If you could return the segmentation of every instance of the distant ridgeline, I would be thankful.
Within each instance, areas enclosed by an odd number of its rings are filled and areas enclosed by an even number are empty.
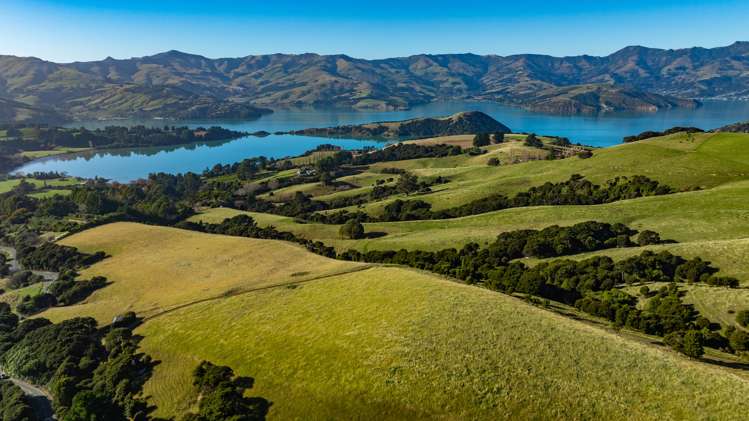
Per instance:
[[[746,99],[749,86],[749,64],[743,59],[749,52],[749,42],[738,42],[726,47],[670,50],[631,46],[604,57],[589,56],[557,57],[535,54],[521,54],[509,56],[462,54],[417,55],[379,60],[364,60],[343,55],[283,54],[213,59],[177,51],[121,60],[109,58],[100,61],[60,64],[29,57],[0,56],[0,86],[8,87],[2,92],[9,102],[0,104],[0,115],[18,121],[34,121],[38,118],[88,119],[122,117],[223,118],[257,116],[270,111],[259,107],[339,107],[383,110],[406,109],[415,105],[450,100],[489,100],[547,112],[582,113],[628,110],[650,111],[667,108],[697,106],[698,102],[682,98]]]
[[[486,114],[478,111],[456,113],[448,117],[420,118],[399,121],[370,123],[358,125],[352,125],[323,128],[311,128],[290,132],[291,134],[324,137],[342,137],[360,139],[415,139],[446,136],[482,133],[510,133],[510,129]]]

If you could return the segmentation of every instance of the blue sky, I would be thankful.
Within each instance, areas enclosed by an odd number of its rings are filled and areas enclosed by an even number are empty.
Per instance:
[[[714,47],[749,39],[749,1],[638,0],[598,1],[517,0],[512,2],[480,0],[423,1],[389,0],[372,1],[340,0],[301,1],[275,0],[253,1],[206,0],[125,1],[57,0],[0,0],[0,54],[33,56],[60,62],[98,60],[108,56],[123,58],[147,55],[173,49],[214,57],[235,57],[253,54],[314,52],[324,54],[341,53],[364,58],[381,58],[423,53],[471,52],[481,54],[543,53],[561,56],[581,54],[606,55],[629,44],[665,48],[679,48],[695,46]]]

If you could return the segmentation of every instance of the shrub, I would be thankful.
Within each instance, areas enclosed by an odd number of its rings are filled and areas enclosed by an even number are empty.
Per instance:
[[[490,145],[491,141],[490,135],[486,133],[478,133],[480,134],[476,134],[473,140],[473,146],[476,147],[482,147]]]
[[[749,350],[749,334],[741,329],[735,329],[728,335],[729,343],[730,347],[734,350],[740,352]]]
[[[682,352],[686,355],[693,358],[697,358],[701,357],[704,353],[703,342],[703,338],[702,334],[698,331],[694,330],[689,330],[684,336],[682,347]]]
[[[505,134],[500,132],[496,133],[494,133],[492,137],[493,143],[497,144],[502,143],[504,142],[505,138]]]
[[[245,392],[254,386],[254,378],[236,376],[231,368],[224,366],[217,366],[203,360],[193,373],[193,383],[202,397],[198,406],[198,413],[189,414],[182,420],[199,421],[240,420],[264,420],[272,403],[261,397],[246,397]]]
[[[526,138],[524,142],[524,145],[535,148],[543,148],[544,146],[543,142],[533,133],[530,133]]]
[[[657,244],[661,243],[661,239],[659,234],[653,231],[649,230],[643,230],[638,236],[636,241],[639,246],[644,246],[653,244]]]
[[[736,317],[736,321],[740,326],[745,327],[749,326],[749,310],[743,310],[738,313]]]
[[[499,166],[500,164],[499,158],[493,157],[487,161],[487,165],[492,166]]]
[[[363,225],[359,221],[355,219],[351,219],[342,225],[339,231],[340,236],[344,238],[354,239],[358,239],[363,238],[365,233]]]
[[[707,284],[713,286],[723,286],[731,288],[737,288],[739,285],[739,280],[733,277],[724,277],[710,276],[706,281]]]
[[[467,148],[466,153],[470,156],[478,156],[487,153],[487,151],[478,147]]]
[[[690,330],[685,333],[677,331],[669,333],[664,337],[664,342],[673,349],[692,358],[700,358],[704,353],[704,338],[701,332],[694,330]]]

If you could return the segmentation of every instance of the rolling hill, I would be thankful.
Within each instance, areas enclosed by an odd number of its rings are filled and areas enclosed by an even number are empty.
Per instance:
[[[147,320],[135,332],[144,337],[141,349],[161,362],[144,390],[162,417],[181,414],[196,401],[190,383],[190,371],[202,359],[232,366],[237,373],[255,378],[254,393],[272,401],[270,419],[403,419],[465,418],[476,419],[598,418],[625,419],[700,419],[706,413],[721,419],[740,419],[743,396],[749,391],[749,380],[726,369],[691,361],[667,350],[538,308],[512,297],[461,284],[409,269],[374,265],[366,266],[324,259],[285,243],[211,235],[162,227],[119,223],[94,228],[68,238],[63,242],[85,250],[104,249],[111,257],[89,268],[85,274],[106,274],[114,283],[97,292],[81,305],[49,310],[42,316],[59,319],[75,315],[92,315],[103,321],[124,310],[141,311]],[[215,278],[219,273],[236,279],[225,281]],[[297,268],[316,271],[299,276]],[[201,247],[209,247],[214,253],[201,253]]]

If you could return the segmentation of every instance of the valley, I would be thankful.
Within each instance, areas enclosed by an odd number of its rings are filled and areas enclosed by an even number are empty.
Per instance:
[[[749,387],[736,313],[749,308],[747,293],[749,233],[740,222],[749,218],[749,155],[744,154],[748,134],[723,132],[676,133],[605,148],[584,148],[555,137],[523,134],[457,135],[407,141],[378,150],[352,152],[324,145],[293,159],[252,158],[195,174],[154,176],[141,183],[117,186],[46,181],[70,191],[64,195],[33,196],[32,213],[7,215],[6,228],[18,227],[19,219],[59,238],[55,244],[106,257],[80,269],[78,279],[107,279],[107,283],[76,303],[54,305],[31,315],[58,324],[75,317],[91,317],[103,326],[130,313],[141,319],[132,332],[142,338],[137,349],[159,362],[143,385],[143,395],[161,417],[181,416],[197,403],[189,374],[200,361],[208,360],[254,378],[253,393],[271,402],[268,416],[276,419],[357,417],[390,419],[451,417],[493,420],[498,414],[520,418],[663,418],[698,419],[693,415],[707,410],[721,419],[737,419],[741,390]],[[663,280],[668,272],[632,272],[624,266],[616,285],[567,290],[566,284],[528,292],[522,279],[507,290],[513,278],[502,270],[518,269],[529,275],[561,264],[576,272],[602,258],[615,265],[642,265],[651,256],[661,256],[682,266],[707,261],[705,278]],[[684,323],[694,332],[701,317],[719,329],[704,327],[704,355],[690,359],[676,351],[661,327],[614,320],[592,312],[586,303],[619,294],[634,298],[629,316],[661,323],[648,302],[675,298],[678,308],[690,309]],[[532,232],[566,239],[565,248],[534,252],[526,246],[518,256],[496,241]],[[11,307],[45,292],[29,288],[12,292]],[[20,193],[17,183],[9,182],[1,206],[10,206]],[[362,234],[350,234],[341,227],[361,220]],[[493,270],[482,250],[502,256]],[[410,213],[393,210],[412,202],[424,203]],[[459,259],[447,269],[430,259]],[[577,235],[596,237],[595,243],[576,243]],[[607,279],[604,260],[599,279]],[[658,238],[643,240],[646,231]]]
[[[203,2],[4,0],[0,12],[0,421],[64,421],[607,420],[745,421],[749,385],[749,113],[749,3],[733,0],[662,2],[470,1],[466,2],[222,1]]]

